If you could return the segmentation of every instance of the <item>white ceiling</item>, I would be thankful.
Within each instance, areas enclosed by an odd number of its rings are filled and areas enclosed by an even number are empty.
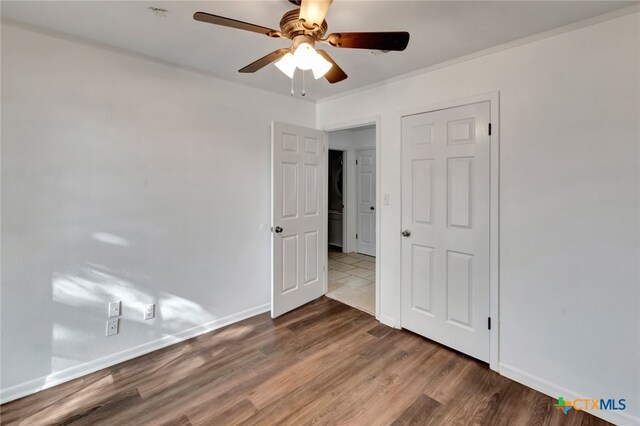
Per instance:
[[[288,95],[291,81],[274,66],[269,66],[253,74],[239,74],[237,70],[271,51],[288,45],[287,40],[273,39],[258,34],[197,22],[192,19],[193,12],[204,11],[277,29],[281,16],[295,6],[284,0],[254,1],[5,1],[0,2],[3,17],[118,47],[214,75],[224,79]],[[350,77],[346,80],[330,86],[324,79],[314,82],[309,73],[307,80],[307,98],[313,100],[328,97],[505,43],[625,7],[638,2],[616,1],[375,1],[335,0],[326,18],[330,32],[351,31],[409,31],[412,35],[406,51],[375,55],[366,50],[325,48]],[[148,10],[151,5],[169,10],[167,17],[157,17]]]

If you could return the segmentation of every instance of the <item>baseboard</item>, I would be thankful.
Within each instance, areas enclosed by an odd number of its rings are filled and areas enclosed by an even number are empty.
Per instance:
[[[500,362],[499,367],[500,374],[524,385],[547,395],[555,399],[562,396],[567,400],[572,400],[586,398],[586,396],[558,385],[506,364]],[[640,418],[624,412],[618,411],[594,410],[596,411],[587,411],[591,414],[614,424],[623,426],[632,425],[640,425]],[[590,395],[591,398],[596,397],[603,397],[599,395]],[[571,410],[567,415],[571,415]]]
[[[132,348],[63,370],[22,383],[5,389],[0,390],[0,404],[8,402],[86,375],[117,364],[166,347],[243,320],[270,310],[270,304],[265,304],[256,307],[202,324],[183,331],[148,342]]]

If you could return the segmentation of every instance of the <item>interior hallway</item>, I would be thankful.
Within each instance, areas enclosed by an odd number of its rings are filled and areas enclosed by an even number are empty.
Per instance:
[[[328,292],[326,296],[373,315],[375,315],[375,257],[365,255],[357,253],[344,253],[330,247],[328,255],[329,272],[328,273]]]

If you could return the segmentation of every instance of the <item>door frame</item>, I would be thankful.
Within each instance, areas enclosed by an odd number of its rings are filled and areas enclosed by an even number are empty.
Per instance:
[[[491,323],[489,348],[490,352],[490,360],[489,365],[492,370],[499,371],[500,348],[499,334],[500,327],[499,260],[499,224],[500,180],[499,176],[500,156],[500,116],[499,105],[500,91],[494,91],[486,93],[462,98],[443,101],[425,106],[402,111],[398,115],[398,123],[404,117],[483,102],[489,102],[491,130],[490,141],[490,218],[489,225],[490,229],[489,236],[490,245],[489,252],[489,285],[490,311]],[[402,323],[402,286],[400,286],[398,299],[400,316],[400,326]],[[402,161],[402,147],[401,149],[400,161]],[[402,239],[399,231],[398,238]],[[398,131],[402,131],[401,124]],[[400,273],[402,278],[402,267]]]
[[[373,147],[366,147],[358,148],[354,150],[356,158],[353,160],[357,162],[358,154],[361,151],[367,151],[374,150],[376,158],[376,198],[375,205],[376,209],[375,213],[376,219],[376,236],[375,234],[376,240],[375,241],[376,249],[375,251],[377,255],[377,250],[378,242],[377,240],[378,236],[377,219],[378,207],[377,184],[378,184],[377,177],[378,167],[377,169],[378,156],[378,152],[375,146]],[[359,194],[360,192],[359,181],[358,164],[356,163],[354,170],[356,182],[356,192],[355,196],[356,204],[355,202],[356,210],[356,227],[355,234],[359,233],[360,228],[359,209]],[[358,247],[358,242],[356,237],[355,245],[356,253],[360,253],[357,251]]]
[[[379,154],[381,146],[380,116],[372,116],[359,119],[343,122],[334,123],[322,126],[321,130],[325,132],[325,146],[327,147],[325,153],[326,158],[325,163],[328,168],[329,132],[351,129],[373,125],[375,126],[375,137],[376,163],[376,189],[375,193],[376,201],[376,206],[381,206],[381,188],[380,181],[381,177],[380,168],[381,163]],[[376,260],[375,277],[376,281],[375,288],[375,316],[376,320],[380,321],[381,277],[380,271],[381,257],[380,229],[381,225],[381,210],[377,209],[376,222],[375,226],[376,232]],[[325,219],[324,227],[325,243],[326,248],[328,245],[328,239],[327,230],[328,224]],[[328,217],[328,201],[326,196],[323,207],[326,217]],[[328,270],[325,274],[325,293],[328,288]],[[326,251],[324,262],[328,266],[328,261]],[[324,173],[328,173],[327,169]]]

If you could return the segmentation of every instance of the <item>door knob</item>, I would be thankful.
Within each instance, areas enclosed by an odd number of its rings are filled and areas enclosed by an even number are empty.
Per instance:
[[[370,210],[373,210],[371,211],[375,210],[375,207],[374,206],[370,206]]]
[[[410,237],[411,235],[411,231],[409,230],[406,230],[402,231],[402,236],[405,237]]]
[[[276,226],[274,230],[272,227],[272,230],[276,233],[281,233],[283,232],[283,228],[279,227],[281,226]]]

